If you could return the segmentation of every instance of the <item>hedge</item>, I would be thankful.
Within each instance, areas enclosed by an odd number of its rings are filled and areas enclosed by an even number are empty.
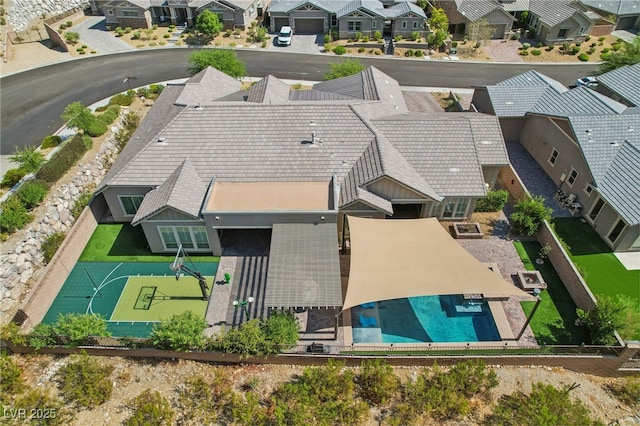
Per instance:
[[[43,140],[41,144],[41,148],[44,149],[50,148],[59,145],[62,141],[61,137],[56,135],[49,135],[51,136],[46,136]]]
[[[7,170],[1,182],[0,183],[0,187],[7,188],[13,187],[16,184],[27,174],[26,170],[17,168]]]
[[[114,122],[118,116],[120,112],[120,106],[118,105],[110,105],[103,114],[101,114],[97,116],[98,120],[108,125]]]
[[[125,93],[121,93],[114,96],[109,100],[109,105],[111,105],[130,106],[133,101],[135,93],[133,90],[130,90]]]
[[[92,137],[98,137],[104,134],[107,130],[107,126],[104,122],[97,119],[94,120],[94,121],[90,123],[85,131],[86,134]]]
[[[61,177],[83,156],[87,149],[86,148],[81,134],[77,134],[69,140],[55,153],[51,159],[40,168],[36,175],[36,178],[44,180],[50,183],[56,182]]]

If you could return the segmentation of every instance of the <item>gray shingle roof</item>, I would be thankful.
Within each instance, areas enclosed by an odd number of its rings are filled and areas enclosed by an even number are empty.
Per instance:
[[[584,13],[572,5],[574,0],[531,0],[529,10],[538,16],[540,21],[548,26],[553,27],[570,18],[575,14],[579,14],[588,19]]]
[[[575,116],[569,117],[570,124],[576,137],[594,181],[594,186],[603,196],[629,224],[639,223],[640,215],[640,197],[638,193],[640,186],[638,182],[640,178],[640,114],[623,114],[621,115],[601,115],[596,119],[592,116]]]
[[[415,14],[424,18],[425,19],[427,18],[424,10],[415,4],[407,1],[396,3],[391,7],[384,10],[386,12],[386,16],[390,18],[395,18],[411,13]]]
[[[282,81],[270,75],[269,75],[257,82],[250,88],[247,100],[248,102],[261,103],[283,103],[289,101],[290,86]]]
[[[584,5],[605,11],[617,15],[640,14],[640,1],[636,0],[580,0]]]
[[[269,284],[266,288],[264,303],[268,307],[276,308],[319,307],[342,307],[342,291],[338,253],[338,242],[335,224],[325,223],[316,224],[273,224],[267,278]]]
[[[640,106],[640,76],[640,63],[639,64],[625,66],[598,76],[598,83],[606,87],[635,106]]]
[[[149,218],[164,209],[168,207],[187,214],[195,218],[199,217],[202,201],[207,191],[207,187],[202,181],[189,158],[183,161],[167,179],[165,182],[145,195],[144,199],[132,221],[132,225],[136,225],[144,220]]]

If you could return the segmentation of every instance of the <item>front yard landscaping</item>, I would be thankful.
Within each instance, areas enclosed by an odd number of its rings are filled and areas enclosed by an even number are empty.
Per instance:
[[[531,260],[537,258],[541,247],[539,243],[534,241],[513,241],[514,245],[527,270],[536,270],[541,273],[548,288],[540,294],[541,302],[531,321],[530,325],[539,344],[559,345],[588,343],[588,339],[586,329],[576,326],[576,306],[550,261],[546,261],[540,266]],[[526,315],[529,315],[536,302],[520,302]]]

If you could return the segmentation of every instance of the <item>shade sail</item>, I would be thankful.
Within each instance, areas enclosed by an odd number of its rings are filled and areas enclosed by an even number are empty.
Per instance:
[[[349,216],[348,220],[351,239],[351,251],[350,274],[343,309],[347,309],[368,302],[429,295],[454,294],[482,294],[486,297],[528,296],[528,294],[501,278],[476,259],[455,241],[435,218],[402,220],[368,219]]]

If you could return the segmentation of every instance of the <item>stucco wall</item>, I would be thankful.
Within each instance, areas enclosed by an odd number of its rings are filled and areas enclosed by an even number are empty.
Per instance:
[[[122,206],[119,200],[118,196],[134,196],[139,195],[144,196],[148,191],[152,189],[151,187],[109,187],[102,193],[107,203],[108,207],[115,222],[131,222],[134,216],[125,216]]]
[[[323,212],[301,212],[297,213],[291,212],[270,212],[212,213],[208,212],[203,214],[205,222],[210,227],[223,229],[226,228],[271,228],[274,223],[336,223],[337,219],[337,212],[333,211],[327,211]],[[325,218],[323,221],[321,217]]]
[[[483,87],[478,87],[480,88],[475,88],[472,99],[472,103],[475,107],[478,112],[490,114],[494,115],[494,110],[492,106],[491,101],[487,89]]]
[[[204,221],[193,220],[191,221],[170,221],[164,222],[160,221],[148,222],[143,222],[138,226],[142,226],[145,235],[149,246],[153,253],[175,253],[177,249],[165,249],[159,232],[158,227],[163,226],[171,226],[175,227],[180,226],[206,226]],[[193,252],[208,252],[211,250],[193,250]],[[186,250],[190,252],[192,250]],[[209,238],[210,242],[211,238]]]

